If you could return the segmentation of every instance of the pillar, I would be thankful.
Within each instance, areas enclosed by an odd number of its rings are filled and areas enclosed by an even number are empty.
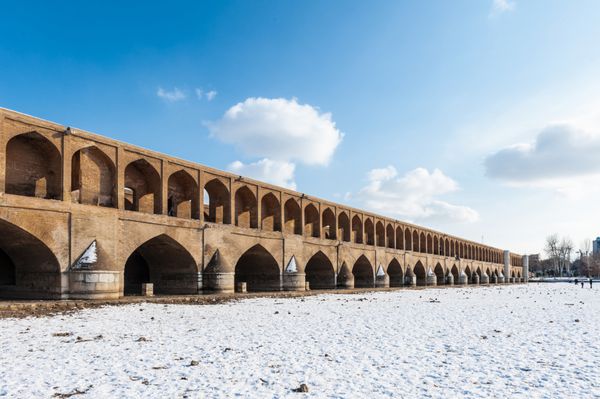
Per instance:
[[[476,273],[474,273],[472,277],[472,284],[477,285],[479,285],[480,281],[479,275]]]
[[[220,254],[219,250],[217,250],[206,267],[202,276],[199,276],[199,282],[204,292],[223,293],[234,293],[234,288],[235,275],[234,271],[225,259]]]
[[[528,255],[524,255],[523,258],[522,265],[523,263],[522,280],[521,282],[527,283],[528,282],[529,268],[529,257]]]
[[[506,250],[504,252],[504,273],[503,273],[506,279],[508,279],[510,278],[510,251]],[[507,280],[508,283],[509,280]]]
[[[282,278],[282,289],[285,291],[306,291],[306,275],[298,270],[295,256],[292,256],[285,269]]]
[[[446,285],[454,285],[454,277],[452,273],[449,273],[447,277],[446,275]]]
[[[490,283],[495,284],[499,283],[498,282],[498,276],[495,274],[493,274],[491,278]]]
[[[416,275],[412,274],[414,275],[409,276],[405,276],[405,285],[414,287],[415,286],[417,285],[417,280]]]
[[[503,273],[501,272],[500,272],[497,279],[498,283],[501,284],[505,283],[505,278]]]
[[[354,289],[354,277],[350,270],[345,262],[344,262],[341,267],[337,275],[337,287],[341,289]]]
[[[437,278],[434,272],[430,270],[429,270],[426,277],[426,285],[429,286],[436,286],[437,284]]]
[[[468,282],[469,278],[463,270],[459,275],[458,282],[459,285],[468,285],[469,281]]]
[[[488,285],[490,282],[489,275],[488,277],[487,273],[483,272],[481,276],[480,283],[481,284]]]
[[[378,288],[388,288],[390,285],[390,281],[389,276],[384,270],[382,265],[380,264],[377,270],[375,281],[375,287]]]

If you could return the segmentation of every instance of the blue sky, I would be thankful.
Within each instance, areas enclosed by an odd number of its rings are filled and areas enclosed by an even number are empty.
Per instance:
[[[15,2],[3,5],[3,22],[0,26],[0,106],[70,125],[215,167],[227,169],[296,187],[299,191],[372,210],[515,251],[539,252],[545,236],[553,232],[571,236],[576,243],[600,234],[600,214],[594,210],[599,198],[600,152],[600,2],[480,0],[476,1],[385,2],[343,1],[306,2],[274,1],[136,3],[125,6],[120,2]],[[265,143],[256,150],[253,142]]]

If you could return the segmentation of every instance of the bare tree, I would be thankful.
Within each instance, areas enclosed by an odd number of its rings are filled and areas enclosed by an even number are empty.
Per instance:
[[[559,259],[560,255],[559,246],[560,240],[558,234],[554,233],[547,237],[544,251],[545,251],[548,257],[552,261],[554,268],[554,272],[557,273],[559,266]]]
[[[571,258],[573,250],[573,241],[568,237],[559,238],[558,234],[554,233],[547,237],[545,247],[545,251],[553,265],[553,271],[554,275],[561,275],[565,272],[570,272]]]

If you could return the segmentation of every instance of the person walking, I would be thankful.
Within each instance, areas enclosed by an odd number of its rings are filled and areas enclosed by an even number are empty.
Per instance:
[[[584,281],[582,278],[581,283],[581,288],[584,288]]]
[[[575,281],[575,285],[578,285],[579,284],[579,280],[577,278],[573,281]]]
[[[592,283],[593,281],[591,277],[589,279],[590,290],[592,287]]]

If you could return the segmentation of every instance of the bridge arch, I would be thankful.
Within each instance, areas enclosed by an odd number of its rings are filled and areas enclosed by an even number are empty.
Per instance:
[[[281,207],[279,201],[273,193],[270,192],[262,196],[261,203],[261,229],[269,231],[281,231]]]
[[[335,240],[337,236],[336,220],[335,213],[328,207],[323,210],[322,215],[322,226],[324,234],[324,238],[327,239]]]
[[[319,212],[316,206],[311,203],[306,206],[304,210],[305,223],[304,230],[305,235],[311,237],[320,238],[320,221]]]
[[[37,132],[30,132],[17,135],[9,140],[6,147],[5,192],[9,194],[50,199],[62,199],[62,166],[61,153],[53,143]]]
[[[82,204],[93,205],[107,207],[115,207],[117,202],[116,198],[115,167],[113,161],[101,150],[95,146],[89,146],[76,151],[73,155],[71,161],[71,196],[73,201]]]
[[[239,227],[248,228],[258,228],[258,208],[256,196],[248,186],[242,186],[235,192],[235,225]]]
[[[427,241],[425,233],[421,232],[420,234],[419,247],[419,252],[424,253],[428,252],[427,251]]]
[[[235,269],[235,284],[246,282],[248,292],[271,291],[279,291],[281,288],[281,274],[279,265],[271,253],[260,244],[256,244],[241,255],[236,264]]]
[[[167,207],[169,216],[191,219],[199,219],[199,203],[198,186],[195,179],[185,170],[180,170],[170,175],[168,181],[168,205]]]
[[[374,226],[373,222],[371,218],[366,218],[365,222],[364,223],[365,239],[365,243],[368,245],[374,245],[375,243],[375,235]]]
[[[214,223],[227,224],[231,224],[231,209],[230,192],[222,181],[216,178],[214,178],[206,183],[204,186],[205,195],[204,196],[208,203],[205,203],[204,216],[205,221]]]
[[[338,236],[340,240],[347,242],[351,242],[351,234],[350,223],[349,218],[346,212],[340,212],[338,216],[338,232],[339,232]]]
[[[125,169],[125,209],[140,212],[153,214],[161,214],[162,212],[160,175],[150,163],[144,159],[138,159],[129,163]]]
[[[124,272],[124,295],[140,295],[142,290],[142,284],[152,282],[155,294],[194,294],[198,292],[198,267],[192,255],[176,240],[165,234],[161,234],[143,243],[132,252],[125,263]]]
[[[52,250],[38,238],[29,232],[7,221],[0,219],[0,297],[13,298],[58,298],[61,294],[61,268],[58,260]]]
[[[425,268],[421,261],[417,261],[413,269],[414,274],[416,275],[417,281],[417,285],[420,286],[425,286],[426,284],[426,279],[427,277]]]
[[[395,248],[395,233],[394,228],[391,224],[387,224],[386,229],[386,235],[387,247],[392,249]]]
[[[362,222],[359,216],[358,215],[354,215],[352,219],[352,228],[353,242],[357,244],[362,244],[363,242],[363,227]]]
[[[396,232],[396,241],[395,246],[396,244],[396,249],[403,250],[404,250],[404,233],[401,227],[399,225],[396,229],[395,234]]]
[[[444,269],[440,263],[438,262],[435,267],[434,270],[434,272],[436,276],[437,281],[437,285],[444,285],[445,283],[445,274]]]
[[[390,287],[399,287],[403,286],[404,282],[404,276],[402,268],[400,264],[396,258],[393,258],[390,262],[387,269],[387,274],[389,275],[390,283]]]
[[[380,247],[385,247],[385,230],[384,225],[381,221],[377,221],[376,226],[376,245]]]
[[[284,216],[285,234],[291,234],[302,235],[301,212],[300,206],[297,201],[293,198],[289,198],[284,205]]]
[[[332,263],[326,255],[322,251],[318,251],[308,261],[305,268],[306,280],[309,284],[310,289],[334,289],[336,286],[335,271]]]
[[[352,272],[354,276],[354,283],[356,288],[370,288],[374,287],[374,277],[373,268],[371,264],[367,258],[362,254],[355,262],[353,267]]]
[[[415,252],[419,252],[419,235],[418,231],[414,230],[413,229],[412,238],[412,251]]]
[[[450,273],[452,274],[455,285],[459,283],[459,272],[457,266],[454,264],[451,269]]]

